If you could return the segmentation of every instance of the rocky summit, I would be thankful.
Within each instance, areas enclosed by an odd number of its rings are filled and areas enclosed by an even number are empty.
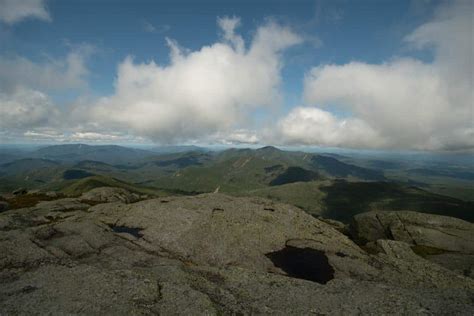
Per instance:
[[[296,207],[260,198],[243,197],[238,198],[216,193],[184,197],[148,198],[121,189],[97,188],[78,197],[44,201],[28,208],[6,210],[0,214],[0,314],[32,314],[143,315],[150,314],[177,315],[270,314],[274,315],[431,314],[474,315],[474,284],[472,268],[474,225],[459,219],[411,212],[374,212],[357,215],[349,228],[336,221],[319,220]]]

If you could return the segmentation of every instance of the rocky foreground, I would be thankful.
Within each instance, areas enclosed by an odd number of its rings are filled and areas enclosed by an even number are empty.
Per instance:
[[[474,315],[474,225],[458,219],[410,212],[367,213],[358,215],[349,229],[336,221],[321,221],[292,206],[257,198],[237,198],[219,194],[154,199],[138,201],[140,197],[120,189],[98,188],[80,197],[41,202],[34,207],[0,212],[0,314],[124,314],[128,315],[159,314],[211,315],[216,314],[279,314],[283,315],[332,314],[431,314]]]

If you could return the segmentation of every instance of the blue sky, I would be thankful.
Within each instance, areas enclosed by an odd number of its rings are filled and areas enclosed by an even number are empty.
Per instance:
[[[383,104],[385,98],[394,99],[389,95],[380,95],[392,84],[401,84],[393,91],[399,94],[426,90],[422,97],[408,95],[396,102],[402,103],[427,104],[417,115],[434,111],[441,115],[453,107],[449,92],[439,97],[445,103],[432,106],[426,96],[433,93],[433,86],[443,80],[472,78],[472,50],[446,57],[443,49],[454,40],[472,43],[472,2],[369,0],[355,1],[122,1],[28,0],[30,7],[18,8],[13,0],[0,0],[0,8],[12,14],[0,14],[0,54],[5,73],[14,74],[0,79],[8,89],[3,88],[3,111],[13,117],[12,104],[19,104],[19,88],[44,94],[48,108],[41,113],[62,112],[57,121],[64,120],[64,112],[101,110],[101,115],[95,114],[63,126],[46,118],[33,122],[0,125],[4,143],[24,138],[68,141],[71,134],[116,135],[119,141],[149,141],[166,143],[187,142],[245,142],[276,143],[281,140],[290,144],[375,148],[386,147],[417,149],[446,149],[455,142],[454,149],[472,146],[463,137],[470,138],[473,123],[465,120],[461,124],[463,128],[450,136],[444,132],[461,123],[455,117],[446,122],[424,117],[406,125],[408,134],[401,137],[394,135],[395,126],[378,126],[379,119],[367,114],[375,109],[388,109],[378,114],[390,125],[386,116],[401,113],[399,118],[408,121],[410,107],[396,110],[397,104]],[[115,85],[117,78],[125,78],[117,70],[131,57],[132,70],[127,75],[143,66],[149,70],[143,76],[161,76],[151,64],[174,71],[192,63],[183,61],[181,66],[172,68],[168,39],[174,40],[186,58],[191,54],[221,42],[234,48],[223,36],[224,30],[217,24],[218,18],[238,18],[238,23],[232,31],[235,36],[241,36],[249,52],[256,35],[263,26],[272,27],[282,35],[286,29],[297,37],[274,52],[275,67],[262,77],[277,73],[278,78],[257,91],[241,91],[229,101],[229,112],[240,120],[222,119],[223,124],[206,120],[196,121],[180,117],[180,122],[145,122],[146,128],[119,116],[109,122],[103,122],[104,112],[132,110],[114,101],[122,93],[135,96],[137,105],[133,110],[150,111],[151,115],[164,114],[164,107],[194,109],[200,114],[209,109],[201,104],[192,105],[192,97],[179,101],[159,95],[136,96],[137,91],[119,91]],[[40,78],[32,83],[21,78],[29,76],[18,74],[34,64],[40,73],[43,66],[53,69],[47,85],[42,84]],[[455,97],[466,104],[457,115],[472,116],[472,94],[462,92]],[[422,87],[403,86],[403,75],[409,76],[407,68],[428,83]],[[196,126],[187,133],[168,132],[170,125]],[[438,27],[440,40],[422,28],[433,24]],[[461,57],[467,68],[451,63],[453,56]],[[71,76],[60,85],[61,71],[69,71]],[[258,93],[277,93],[277,97],[269,101]],[[462,35],[454,39],[449,34],[455,30],[461,30]],[[297,131],[298,122],[306,122],[308,128]],[[333,83],[341,84],[341,90],[327,89]],[[149,77],[153,84],[159,84],[164,78]],[[365,82],[355,93],[348,87]],[[431,136],[432,130],[443,128],[443,134]],[[77,63],[68,64],[68,57],[77,58]],[[169,117],[174,119],[183,114],[172,112]],[[424,134],[411,142],[413,134]],[[466,92],[472,85],[472,80],[467,83]],[[445,68],[455,69],[446,75]],[[363,143],[355,138],[368,138]],[[335,75],[342,76],[340,81],[334,79]],[[323,68],[331,64],[338,68]],[[461,74],[456,67],[466,69]],[[217,87],[226,91],[229,86]],[[35,100],[30,106],[36,110]],[[278,130],[272,130],[277,121]],[[153,129],[161,123],[163,128]],[[254,124],[267,125],[258,128]],[[103,141],[115,141],[106,137]]]
[[[406,33],[428,18],[436,4],[430,2],[417,4],[412,1],[369,0],[357,1],[211,1],[157,1],[143,0],[129,1],[54,0],[46,2],[52,21],[47,23],[36,19],[27,19],[21,23],[6,28],[6,39],[0,47],[5,54],[21,55],[36,61],[63,56],[70,50],[70,45],[91,44],[97,51],[87,64],[93,73],[90,79],[92,90],[99,95],[113,92],[113,82],[117,65],[127,56],[132,54],[138,62],[153,60],[162,65],[169,62],[165,37],[173,38],[186,48],[196,50],[217,40],[216,17],[235,16],[242,18],[241,33],[247,41],[259,25],[270,18],[289,25],[312,41],[293,48],[287,52],[287,62],[284,71],[285,94],[293,101],[299,99],[303,75],[310,66],[328,63],[344,63],[356,60],[374,63],[380,62],[397,55],[416,54],[408,50],[402,40]],[[429,54],[422,54],[421,58],[429,58]]]

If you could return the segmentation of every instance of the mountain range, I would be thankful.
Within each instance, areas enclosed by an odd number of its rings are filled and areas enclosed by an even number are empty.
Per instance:
[[[6,194],[21,187],[36,192],[58,191],[70,196],[77,196],[92,188],[104,186],[121,187],[134,192],[159,196],[170,195],[190,195],[209,192],[221,192],[239,196],[259,196],[296,205],[314,216],[321,216],[348,222],[354,215],[369,210],[409,210],[454,216],[470,221],[474,220],[472,201],[444,195],[431,189],[429,184],[405,179],[394,171],[394,165],[389,163],[389,169],[367,168],[365,163],[343,155],[309,153],[298,151],[286,151],[270,146],[257,149],[230,149],[219,151],[210,151],[197,147],[191,147],[192,151],[183,151],[184,147],[176,147],[177,152],[158,153],[151,150],[105,145],[96,146],[79,144],[49,146],[25,153],[18,158],[0,165],[0,192]],[[449,178],[444,184],[457,183],[455,178]],[[378,166],[383,165],[383,161],[379,161]]]

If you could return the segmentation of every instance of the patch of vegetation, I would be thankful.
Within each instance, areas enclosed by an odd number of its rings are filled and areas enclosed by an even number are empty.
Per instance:
[[[56,189],[68,196],[78,196],[95,188],[100,187],[116,187],[123,188],[129,191],[140,194],[145,194],[155,196],[165,196],[169,195],[161,190],[153,188],[140,186],[122,181],[114,178],[103,176],[92,176],[94,177],[89,177],[76,181],[68,182],[67,184],[63,183]]]
[[[325,156],[321,155],[314,155],[311,159],[313,166],[317,168],[323,170],[328,174],[334,177],[339,178],[343,178],[352,177],[367,180],[384,180],[385,178],[382,172],[344,163],[332,157]]]
[[[274,165],[267,167],[264,168],[265,172],[269,173],[282,170],[284,169],[284,166],[280,164],[276,164],[278,165]]]
[[[272,186],[281,185],[290,183],[301,182],[307,182],[315,180],[319,180],[323,178],[319,173],[302,168],[298,167],[288,167],[284,172],[279,175],[269,183]]]
[[[94,174],[83,170],[75,169],[70,169],[63,172],[63,179],[67,180],[80,179],[86,178],[89,177],[94,176]]]
[[[444,177],[449,177],[461,179],[466,180],[474,180],[474,172],[471,172],[467,170],[442,170],[422,168],[415,168],[417,169],[413,169],[407,170],[408,175],[409,174],[413,174],[425,176]]]
[[[325,207],[323,201],[326,195],[325,193],[320,190],[321,187],[329,185],[332,181],[326,180],[322,181],[300,182],[262,188],[262,189],[253,190],[240,193],[237,195],[250,196],[257,196],[269,199],[275,201],[293,205],[302,209],[314,216],[319,216],[324,211]]]
[[[9,203],[10,209],[17,209],[31,207],[35,206],[38,202],[43,201],[49,201],[64,197],[64,196],[60,195],[53,197],[40,193],[29,193],[31,194],[27,194],[15,196],[11,198],[5,198],[4,200]]]
[[[373,210],[389,211],[408,210],[455,217],[474,222],[474,203],[431,193],[415,187],[407,187],[400,184],[388,182],[350,182],[339,180],[332,184],[320,189],[327,194],[323,201],[325,205],[326,209],[323,214],[324,217],[338,220],[347,223],[354,216],[361,213]]]
[[[193,156],[189,157],[183,157],[175,159],[156,161],[155,164],[161,167],[170,166],[175,166],[179,168],[183,168],[194,165],[202,165],[202,164],[197,157],[191,157]]]

